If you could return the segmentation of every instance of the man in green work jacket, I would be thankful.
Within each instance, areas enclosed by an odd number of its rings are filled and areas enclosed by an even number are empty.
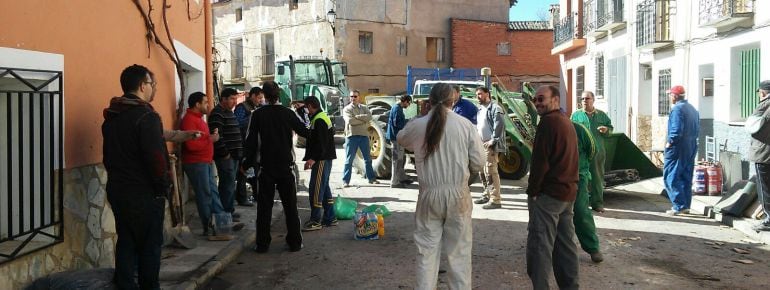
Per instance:
[[[589,130],[584,126],[573,121],[577,136],[578,150],[579,155],[578,170],[579,180],[577,190],[576,200],[574,204],[574,214],[573,221],[575,228],[575,232],[582,249],[590,255],[592,262],[599,263],[603,261],[603,256],[599,248],[599,240],[596,231],[595,223],[589,205],[589,194],[588,185],[592,178],[590,171],[591,162],[596,152],[596,146]]]
[[[605,162],[606,156],[604,145],[604,138],[612,132],[613,128],[611,121],[606,113],[594,107],[595,95],[590,91],[584,91],[582,94],[582,100],[583,108],[574,112],[571,117],[571,120],[584,126],[589,129],[596,145],[596,153],[592,161],[590,173],[593,178],[589,187],[590,195],[590,205],[593,210],[599,212],[604,212],[604,208],[603,199]]]

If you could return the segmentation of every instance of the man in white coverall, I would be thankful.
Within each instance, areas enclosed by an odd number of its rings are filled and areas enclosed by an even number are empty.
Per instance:
[[[419,193],[415,216],[416,227],[414,237],[418,251],[417,264],[417,282],[416,289],[436,289],[438,270],[442,247],[447,256],[450,289],[471,289],[471,281],[472,265],[471,261],[472,243],[472,200],[468,185],[468,180],[471,173],[475,174],[481,170],[485,161],[482,144],[475,127],[470,121],[451,111],[453,89],[449,84],[439,83],[432,88],[429,99],[432,108],[428,116],[416,119],[408,123],[397,135],[397,141],[405,148],[414,152],[419,186]]]

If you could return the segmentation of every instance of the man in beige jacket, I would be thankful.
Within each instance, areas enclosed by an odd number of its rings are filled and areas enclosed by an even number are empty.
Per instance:
[[[377,180],[372,166],[372,162],[370,154],[368,128],[372,119],[372,115],[368,108],[362,104],[360,94],[358,90],[353,90],[350,98],[350,102],[343,110],[343,117],[345,121],[345,137],[346,135],[345,150],[346,155],[343,176],[343,187],[349,187],[352,173],[352,163],[358,150],[360,149],[365,165],[366,176],[370,184],[380,184]]]

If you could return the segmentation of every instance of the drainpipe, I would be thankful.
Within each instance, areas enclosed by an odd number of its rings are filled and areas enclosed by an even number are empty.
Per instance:
[[[206,94],[209,98],[208,99],[210,107],[213,107],[214,98],[213,95],[213,59],[212,55],[213,47],[213,40],[212,33],[213,25],[211,13],[211,1],[202,1],[204,8],[204,20],[205,30],[204,34],[205,50],[205,55],[204,59],[205,65],[205,72]]]

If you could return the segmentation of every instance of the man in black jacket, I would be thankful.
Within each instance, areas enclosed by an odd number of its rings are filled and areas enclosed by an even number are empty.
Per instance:
[[[165,200],[169,187],[167,151],[165,146],[161,120],[159,115],[150,104],[154,97],[156,89],[156,83],[152,72],[140,65],[133,65],[126,68],[121,74],[120,80],[124,96],[111,98],[110,105],[103,113],[105,120],[102,126],[103,142],[103,162],[108,174],[108,180],[106,185],[107,197],[114,214],[118,238],[115,254],[115,281],[119,289],[159,289],[160,252],[163,239],[163,225]],[[138,269],[138,287],[134,277],[135,269]]]
[[[755,163],[757,187],[759,202],[762,207],[765,214],[764,219],[752,227],[756,232],[765,231],[770,231],[770,139],[769,141],[766,134],[767,128],[760,128],[758,132],[752,132],[749,151],[749,160]],[[770,100],[770,80],[766,80],[761,82],[757,92],[759,95],[759,103],[756,108],[754,114],[760,116],[764,119],[764,126],[770,126]]]
[[[305,161],[304,170],[311,169],[311,175],[308,189],[311,211],[310,219],[305,223],[302,230],[307,231],[319,230],[323,227],[336,226],[338,222],[335,216],[333,195],[329,184],[329,180],[332,164],[332,160],[336,158],[334,139],[334,128],[330,119],[327,115],[320,107],[320,101],[315,97],[307,97],[304,102],[307,109],[310,115],[310,133],[307,139],[305,155],[303,159]],[[323,209],[323,220],[321,216],[321,209]]]
[[[221,92],[219,105],[214,108],[209,115],[209,128],[212,133],[218,130],[220,136],[220,140],[214,143],[214,160],[216,164],[219,181],[218,190],[220,194],[220,199],[225,211],[233,214],[233,221],[238,221],[238,215],[234,213],[234,202],[236,182],[236,172],[239,167],[239,161],[241,160],[243,143],[242,142],[241,133],[237,119],[233,112],[235,106],[238,93],[235,89],[227,88]]]
[[[279,102],[280,89],[274,81],[268,81],[263,84],[263,91],[268,104],[253,112],[249,127],[244,148],[245,156],[243,164],[243,170],[253,167],[259,168],[259,189],[257,195],[256,245],[255,250],[259,253],[267,252],[271,243],[270,224],[275,192],[277,187],[284,211],[287,229],[286,241],[291,252],[302,250],[302,243],[301,226],[296,203],[296,184],[293,169],[295,163],[292,137],[294,132],[303,137],[308,137],[308,130],[292,110],[282,106]]]

